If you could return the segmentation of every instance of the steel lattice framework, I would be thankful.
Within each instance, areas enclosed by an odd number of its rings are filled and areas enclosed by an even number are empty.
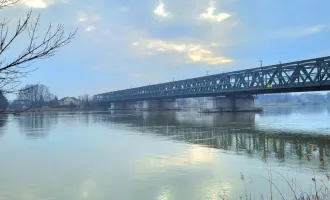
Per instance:
[[[315,91],[330,90],[330,56],[318,58],[274,65],[225,73],[218,74],[183,80],[134,88],[130,89],[116,91],[100,94],[94,96],[95,100],[100,101],[114,102],[121,101],[133,101],[159,99],[185,98],[194,97],[222,96],[235,95],[249,95],[271,93],[298,92],[305,91]]]

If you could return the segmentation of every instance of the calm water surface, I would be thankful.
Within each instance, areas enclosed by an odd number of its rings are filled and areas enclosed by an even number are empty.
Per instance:
[[[330,163],[330,107],[295,107],[293,108],[267,108],[263,114],[199,114],[195,111],[154,113],[142,112],[111,113],[107,112],[53,113],[25,114],[18,116],[0,116],[0,199],[7,200],[124,200],[170,200],[220,199],[224,194],[238,200],[245,190],[252,194],[252,199],[260,199],[261,193],[265,198],[269,198],[269,184],[264,178],[268,178],[270,169],[281,173],[291,181],[293,177],[305,191],[311,189],[312,168],[315,172],[318,180],[324,180],[329,187],[329,182],[326,177]],[[288,191],[285,180],[273,173],[273,180],[284,193]],[[306,154],[311,154],[311,162],[306,161]],[[324,158],[324,165],[319,160],[320,156]],[[242,173],[245,181],[241,180]]]

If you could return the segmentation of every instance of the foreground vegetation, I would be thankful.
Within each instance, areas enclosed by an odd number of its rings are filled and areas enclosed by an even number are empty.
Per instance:
[[[329,172],[325,177],[316,176],[315,171],[311,164],[311,159],[310,155],[306,155],[306,159],[309,164],[309,168],[312,173],[309,183],[305,183],[299,182],[294,179],[290,180],[282,174],[276,171],[269,168],[268,173],[268,178],[260,175],[259,176],[266,181],[264,183],[269,185],[269,190],[263,192],[260,196],[256,196],[254,192],[247,189],[247,185],[252,184],[253,181],[251,177],[245,178],[244,174],[240,173],[240,178],[242,182],[243,186],[243,192],[236,198],[242,200],[252,200],[257,199],[264,200],[268,199],[273,200],[277,199],[286,200],[330,200],[330,193],[329,188],[330,176]],[[220,199],[225,200],[230,200],[234,198],[228,196],[224,190],[220,193]],[[319,157],[319,161],[321,165],[326,169],[325,162],[323,157]],[[282,179],[282,184],[284,181],[285,185],[276,183],[275,184],[274,177]],[[302,185],[302,184],[306,185],[307,184],[311,186],[310,190],[306,190]],[[316,147],[312,147],[315,149],[312,151],[316,151]],[[283,188],[288,189],[284,191]]]

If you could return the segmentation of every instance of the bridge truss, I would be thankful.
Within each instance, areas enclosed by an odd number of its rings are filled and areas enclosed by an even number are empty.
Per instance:
[[[158,99],[184,98],[195,97],[219,96],[238,95],[249,95],[271,93],[296,92],[307,91],[315,91],[330,90],[330,57],[323,57],[312,59],[280,64],[262,67],[243,70],[200,77],[189,79],[158,84],[111,92],[100,94],[94,96],[95,100],[111,102],[122,101],[132,101]]]

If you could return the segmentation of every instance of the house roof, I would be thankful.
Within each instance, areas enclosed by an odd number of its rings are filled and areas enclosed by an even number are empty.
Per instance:
[[[65,97],[59,100],[60,101],[64,101],[66,99],[70,98],[76,101],[78,101],[78,99],[74,97]]]

